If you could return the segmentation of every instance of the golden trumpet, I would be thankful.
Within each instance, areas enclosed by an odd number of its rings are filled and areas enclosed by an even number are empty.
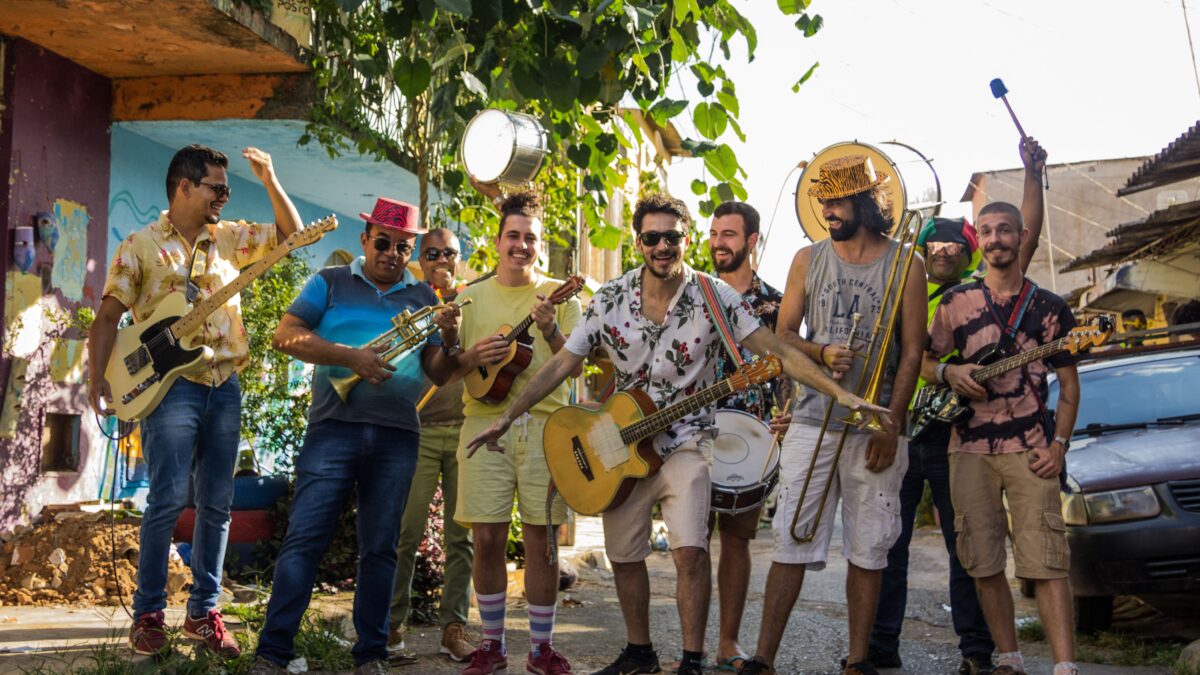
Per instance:
[[[393,327],[362,347],[375,349],[387,345],[391,345],[381,356],[388,363],[400,358],[417,347],[438,329],[433,320],[435,313],[450,306],[448,303],[423,307],[415,312],[405,310],[391,319]],[[344,377],[331,377],[330,381],[336,392],[343,401],[347,401],[351,390],[363,379],[360,375],[354,373]],[[456,305],[461,308],[469,304],[473,301],[469,298]]]

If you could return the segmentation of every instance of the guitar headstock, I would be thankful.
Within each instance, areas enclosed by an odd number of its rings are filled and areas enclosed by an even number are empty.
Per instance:
[[[326,234],[337,228],[338,224],[337,217],[331,214],[292,233],[284,243],[290,248],[294,249],[310,245],[320,240]]]
[[[1079,326],[1071,330],[1065,338],[1065,347],[1070,353],[1074,354],[1105,343],[1113,332],[1114,324],[1112,317],[1107,315],[1099,315],[1096,323]]]
[[[764,383],[780,375],[782,371],[782,365],[778,356],[772,354],[751,362],[744,363],[729,379],[731,384],[736,391],[750,386]]]
[[[560,304],[577,294],[584,288],[584,277],[579,275],[574,275],[570,277],[550,295],[548,299],[554,304]]]

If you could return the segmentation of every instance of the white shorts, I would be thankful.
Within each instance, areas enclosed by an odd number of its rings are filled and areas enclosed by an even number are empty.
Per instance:
[[[843,547],[847,559],[856,566],[870,571],[886,568],[888,552],[899,536],[901,529],[899,491],[908,463],[907,439],[900,436],[895,461],[885,470],[876,474],[866,468],[866,451],[870,434],[857,431],[848,434],[817,531],[811,542],[799,543],[792,535],[791,528],[820,428],[795,421],[790,427],[781,447],[780,491],[772,527],[775,545],[772,561],[787,564],[804,564],[817,571],[824,568],[833,531],[835,510],[840,498],[842,503]],[[795,530],[796,536],[802,536],[809,531],[817,513],[822,493],[830,477],[833,459],[841,432],[826,431]]]

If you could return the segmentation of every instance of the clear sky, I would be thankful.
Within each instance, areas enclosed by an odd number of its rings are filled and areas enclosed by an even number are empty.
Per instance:
[[[934,160],[943,188],[943,214],[962,215],[966,205],[957,204],[972,172],[1018,167],[1018,135],[1002,103],[990,94],[989,80],[1000,76],[1009,89],[1008,98],[1025,129],[1049,151],[1050,163],[1148,155],[1158,152],[1200,118],[1200,105],[1180,0],[815,0],[809,9],[824,16],[824,28],[806,40],[779,11],[774,0],[744,0],[739,6],[758,29],[759,43],[754,62],[746,64],[742,39],[727,69],[737,84],[746,144],[726,133],[747,172],[748,201],[761,212],[765,231],[779,197],[773,232],[759,271],[770,283],[782,285],[793,253],[805,243],[793,210],[797,163],[834,142],[857,139],[868,143],[895,139],[913,146]],[[689,183],[704,171],[700,159],[676,159],[669,169],[669,190],[696,207]],[[670,96],[698,102],[699,96],[689,82],[673,81]],[[1194,37],[1200,38],[1200,0],[1186,0]],[[821,62],[812,78],[793,94],[790,88],[815,60]],[[688,113],[673,120],[685,135],[697,137]]]

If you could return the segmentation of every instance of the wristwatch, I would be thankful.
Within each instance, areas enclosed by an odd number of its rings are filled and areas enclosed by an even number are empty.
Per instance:
[[[1070,444],[1070,439],[1062,436],[1055,436],[1053,440],[1055,442],[1057,442],[1062,445],[1065,451],[1069,450]]]
[[[448,357],[454,357],[463,352],[461,345],[461,341],[457,341],[452,345],[448,346],[443,343],[441,347],[442,352]]]

